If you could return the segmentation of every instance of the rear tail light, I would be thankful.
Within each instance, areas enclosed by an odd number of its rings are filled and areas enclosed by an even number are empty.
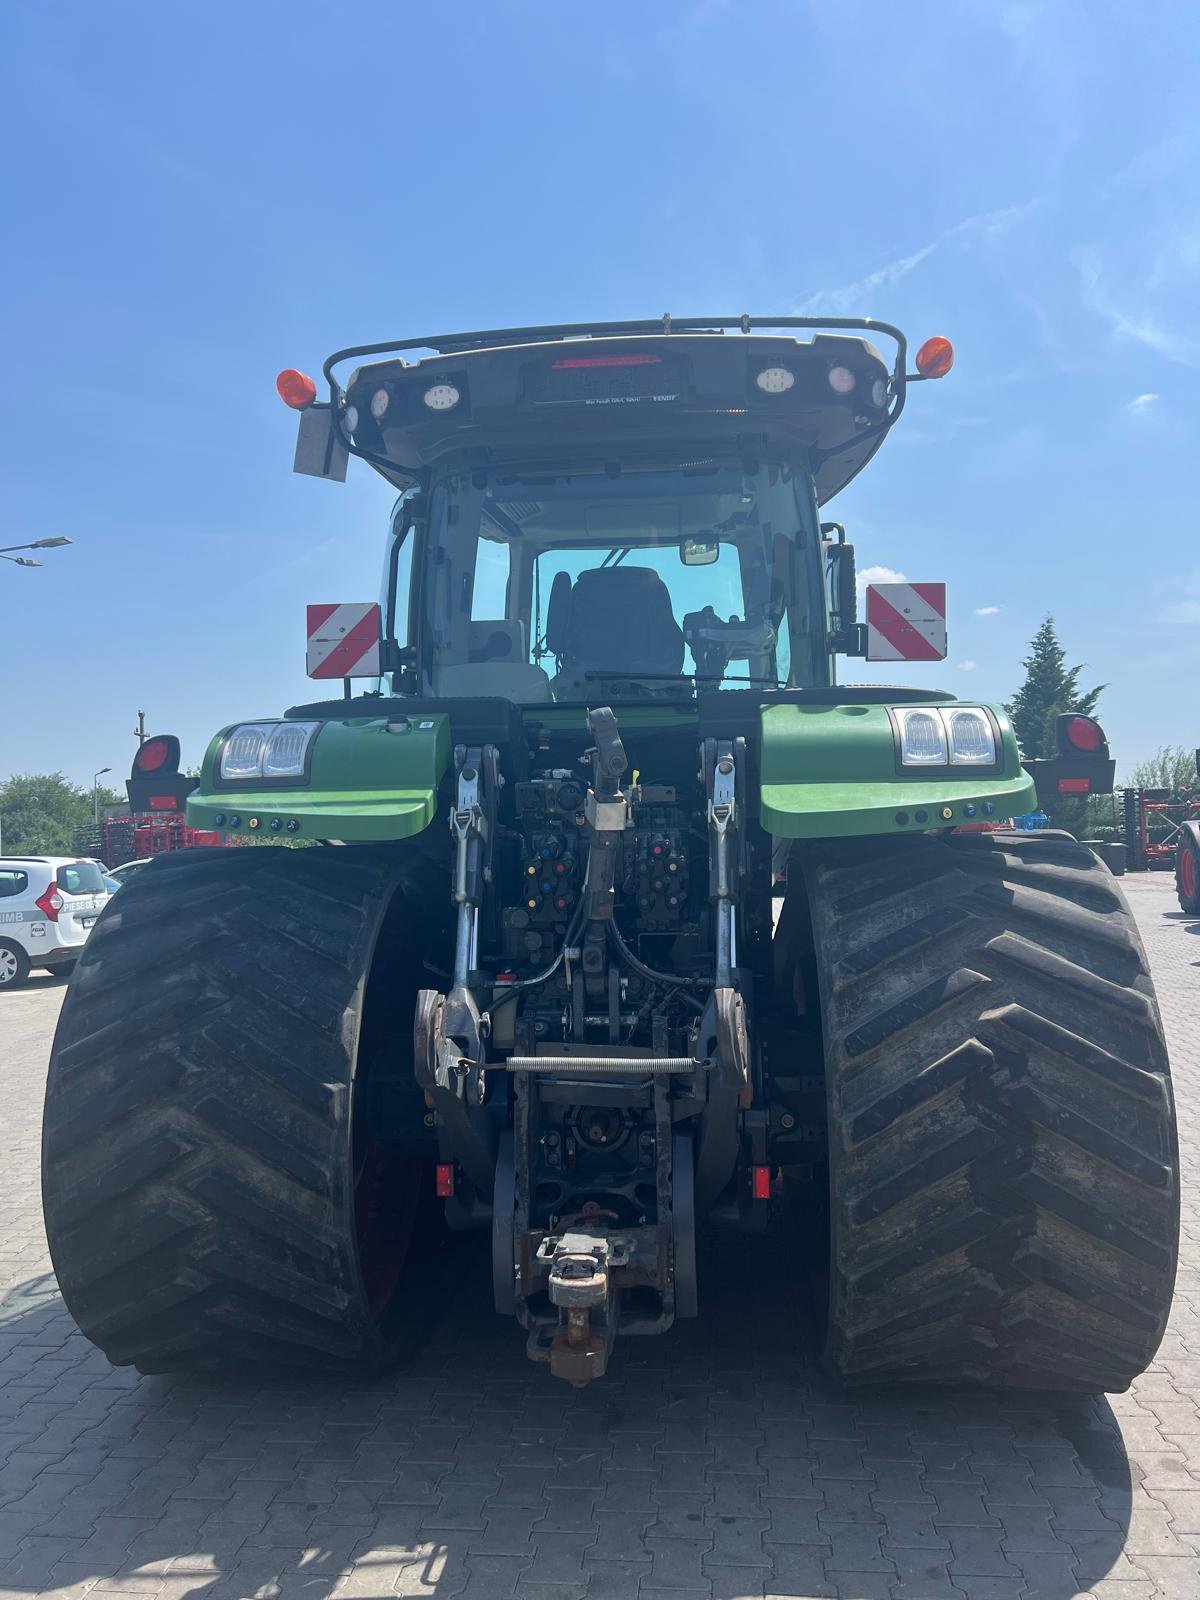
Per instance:
[[[1065,794],[1085,794],[1090,793],[1090,780],[1086,776],[1076,778],[1059,778],[1057,786],[1058,792]]]
[[[753,1165],[752,1170],[752,1194],[755,1201],[769,1200],[771,1196],[771,1170],[769,1166],[763,1165]]]
[[[63,909],[64,901],[62,896],[52,884],[43,894],[36,899],[35,903],[50,921],[57,922],[59,912]]]
[[[168,761],[171,751],[170,742],[164,737],[153,737],[143,742],[134,758],[134,765],[139,772],[147,772],[156,771],[164,766]]]
[[[1061,726],[1062,738],[1074,749],[1088,753],[1095,753],[1102,750],[1105,744],[1104,734],[1099,724],[1092,718],[1080,715],[1074,715],[1064,720]]]

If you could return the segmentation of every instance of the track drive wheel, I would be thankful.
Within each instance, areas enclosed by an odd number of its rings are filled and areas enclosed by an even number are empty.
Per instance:
[[[51,1254],[65,1301],[84,1333],[114,1362],[149,1372],[220,1366],[320,1367],[341,1372],[379,1368],[400,1353],[418,1318],[436,1218],[426,1213],[434,1185],[374,1141],[367,1125],[365,1088],[373,999],[368,977],[377,945],[395,953],[400,901],[394,856],[371,849],[188,850],[160,858],[123,888],[89,937],[65,1000],[52,1051],[43,1130],[43,1200]],[[385,989],[403,1006],[405,976],[390,960]],[[411,1029],[411,1007],[390,1032],[404,1042]]]
[[[1092,852],[1069,837],[991,834],[815,846],[802,855],[821,990],[829,1120],[831,1251],[827,1360],[844,1379],[858,1383],[903,1380],[1090,1392],[1123,1390],[1152,1360],[1167,1321],[1175,1273],[1179,1216],[1178,1159],[1173,1102],[1162,1029],[1140,940],[1117,883]]]

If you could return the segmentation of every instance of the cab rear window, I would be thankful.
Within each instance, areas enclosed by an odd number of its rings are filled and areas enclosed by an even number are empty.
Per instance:
[[[28,887],[28,874],[22,870],[0,868],[0,899],[12,897],[23,893]]]
[[[102,874],[98,865],[93,862],[80,862],[58,867],[56,874],[56,885],[64,894],[77,895],[105,893],[105,887]]]

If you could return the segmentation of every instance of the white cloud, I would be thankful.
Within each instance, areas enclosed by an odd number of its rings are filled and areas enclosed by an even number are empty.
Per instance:
[[[989,605],[974,609],[974,615],[978,617],[987,617],[997,615],[1001,611],[1002,607],[998,605]]]
[[[860,609],[863,605],[865,589],[868,584],[903,583],[909,582],[903,572],[881,565],[874,565],[858,569],[856,576],[856,585]]]
[[[981,237],[993,238],[1025,218],[1041,201],[1035,200],[971,216],[945,230],[920,249],[891,261],[860,279],[850,283],[818,291],[804,299],[795,310],[798,315],[844,315],[860,310],[881,288],[889,287],[904,278],[939,249],[952,242]]]
[[[1142,416],[1148,413],[1160,399],[1159,394],[1148,392],[1137,396],[1122,408],[1125,413],[1132,416]]]
[[[1132,304],[1129,298],[1119,305],[1101,276],[1100,266],[1094,253],[1089,253],[1077,261],[1085,307],[1106,321],[1117,337],[1143,345],[1166,359],[1188,367],[1200,367],[1200,340],[1184,329],[1168,327],[1153,309]],[[1193,253],[1190,239],[1179,236],[1161,252],[1154,271],[1164,270],[1163,261],[1181,262]]]
[[[958,670],[969,672],[976,670],[978,666],[977,662],[971,659],[966,659],[957,663]]]

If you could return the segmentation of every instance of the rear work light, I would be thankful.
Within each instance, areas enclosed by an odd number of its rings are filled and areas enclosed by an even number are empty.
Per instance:
[[[277,391],[286,404],[293,409],[306,410],[316,402],[317,387],[313,379],[295,369],[286,369],[278,374],[276,381]]]
[[[756,374],[755,384],[764,393],[774,395],[786,393],[794,386],[796,376],[788,369],[781,366],[771,366],[763,369]]]
[[[37,906],[51,922],[57,922],[59,913],[63,907],[64,903],[63,897],[53,885],[34,901]]]
[[[1063,740],[1076,750],[1088,753],[1097,753],[1104,749],[1105,739],[1100,725],[1092,718],[1081,715],[1073,715],[1062,722],[1060,726]]]
[[[459,389],[449,382],[439,382],[430,386],[423,395],[423,400],[426,407],[436,412],[444,412],[454,408],[462,398]]]

